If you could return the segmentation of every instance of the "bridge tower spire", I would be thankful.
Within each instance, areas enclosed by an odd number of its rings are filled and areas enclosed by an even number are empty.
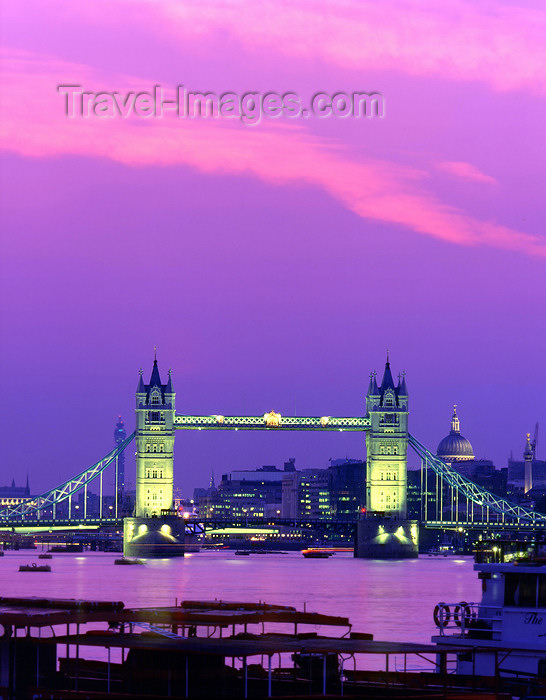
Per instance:
[[[395,385],[390,366],[388,354],[380,386],[376,381],[373,372],[366,398],[366,410],[371,422],[371,427],[366,436],[367,462],[367,482],[366,505],[368,511],[383,512],[387,515],[405,519],[406,515],[408,420],[408,392],[404,373],[399,375],[397,385]]]

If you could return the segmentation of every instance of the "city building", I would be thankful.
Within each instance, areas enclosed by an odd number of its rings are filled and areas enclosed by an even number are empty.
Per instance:
[[[354,520],[365,506],[366,496],[366,461],[348,458],[344,459],[331,460],[328,470],[331,474],[330,491],[330,510],[333,518],[343,520]]]
[[[30,497],[30,490],[28,477],[27,475],[26,486],[17,487],[13,478],[11,486],[6,486],[0,487],[0,506],[10,506],[17,505],[29,499]]]
[[[284,469],[280,470],[275,466],[266,465],[254,470],[237,470],[223,475],[217,489],[212,479],[208,489],[194,489],[194,499],[197,503],[200,515],[211,518],[216,517],[251,517],[268,518],[281,516],[282,506],[283,480],[284,476],[295,472],[295,458],[284,463]]]
[[[332,460],[329,468],[296,470],[295,459],[291,458],[283,464],[283,469],[267,465],[254,470],[235,470],[228,474],[224,474],[217,488],[211,483],[208,489],[194,489],[194,500],[200,515],[207,518],[251,517],[255,518],[336,519],[355,520],[365,502],[365,460],[347,459]]]
[[[332,473],[327,469],[307,469],[284,475],[282,482],[282,518],[297,518],[324,519],[332,517],[331,498],[331,487]]]

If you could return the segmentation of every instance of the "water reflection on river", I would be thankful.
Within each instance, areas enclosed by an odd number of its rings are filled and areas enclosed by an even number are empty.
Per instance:
[[[373,633],[375,639],[428,642],[434,631],[432,612],[436,602],[480,601],[481,595],[480,583],[472,570],[472,557],[422,557],[416,560],[396,561],[361,560],[341,553],[327,559],[304,559],[299,552],[256,554],[246,557],[235,556],[233,551],[207,551],[188,555],[182,559],[148,560],[145,566],[114,566],[114,559],[121,555],[108,553],[54,554],[51,562],[37,560],[38,550],[7,552],[0,560],[0,590],[2,596],[39,596],[113,600],[121,600],[128,606],[174,605],[175,600],[222,600],[284,604],[311,611],[349,617],[355,631]],[[52,573],[19,573],[19,565],[33,562],[51,564]]]

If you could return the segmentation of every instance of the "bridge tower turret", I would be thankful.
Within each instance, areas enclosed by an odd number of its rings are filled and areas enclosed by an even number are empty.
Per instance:
[[[173,466],[175,397],[170,369],[167,384],[162,384],[156,356],[148,385],[144,383],[141,369],[136,394],[136,494],[135,517],[155,517],[160,515],[161,511],[173,508]]]
[[[366,436],[367,460],[366,502],[368,511],[383,512],[387,515],[405,519],[406,515],[408,423],[408,393],[404,374],[400,375],[396,387],[392,376],[388,354],[381,385],[377,384],[375,371],[371,375],[366,401],[366,410],[371,422],[371,427]]]

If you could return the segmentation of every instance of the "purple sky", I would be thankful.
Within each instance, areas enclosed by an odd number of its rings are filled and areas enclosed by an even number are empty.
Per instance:
[[[149,377],[155,344],[163,376],[171,366],[180,413],[262,414],[270,410],[303,415],[360,415],[370,370],[382,371],[387,346],[394,372],[407,370],[411,432],[433,449],[448,431],[453,402],[458,404],[463,434],[471,440],[476,454],[504,467],[511,449],[519,456],[537,420],[544,426],[538,457],[546,458],[545,371],[546,10],[541,2],[404,1],[274,0],[247,2],[108,0],[25,0],[3,4],[1,220],[1,484],[30,477],[33,492],[47,489],[92,464],[110,449],[118,412],[132,431],[135,389],[140,365]],[[381,91],[387,107],[384,119],[264,120],[255,127],[224,120],[65,118],[57,84],[79,83],[91,90],[145,90],[154,84],[199,90],[299,92],[305,100],[316,91]],[[363,435],[177,434],[175,483],[187,492],[228,470],[281,463],[294,455],[298,468],[327,466],[329,457],[364,457]]]

